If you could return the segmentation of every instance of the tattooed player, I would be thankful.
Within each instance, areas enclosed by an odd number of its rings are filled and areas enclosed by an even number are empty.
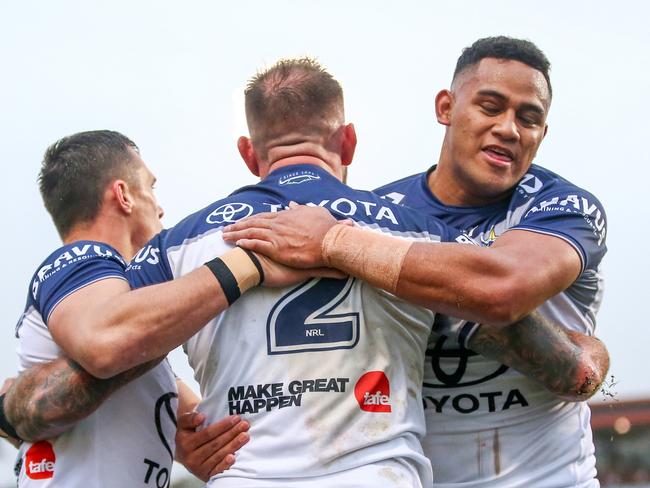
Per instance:
[[[547,130],[546,117],[552,100],[548,59],[529,41],[500,37],[481,39],[461,54],[450,88],[436,96],[436,115],[446,132],[438,164],[426,172],[399,181],[377,190],[386,198],[415,208],[465,230],[490,248],[415,243],[403,251],[388,238],[337,224],[323,209],[301,208],[251,218],[226,229],[225,238],[294,266],[334,266],[413,302],[479,323],[506,325],[537,308],[544,321],[529,319],[503,328],[467,325],[460,342],[444,336],[430,345],[423,389],[427,428],[424,447],[435,468],[435,487],[598,486],[587,404],[577,402],[596,392],[608,369],[608,356],[603,344],[592,336],[602,293],[600,263],[605,251],[606,220],[603,208],[594,196],[553,173],[531,163]],[[400,270],[393,276],[372,273],[379,267]]]
[[[173,453],[178,395],[180,412],[190,411],[199,401],[181,382],[177,393],[177,382],[166,361],[159,361],[163,355],[194,333],[207,319],[228,306],[220,286],[206,266],[179,281],[131,293],[125,277],[125,261],[160,228],[161,211],[153,192],[154,176],[144,164],[134,143],[117,132],[96,131],[76,134],[58,141],[47,150],[40,177],[41,193],[65,245],[52,253],[39,267],[31,282],[26,309],[16,327],[22,368],[30,368],[16,380],[3,400],[2,430],[26,440],[51,439],[43,442],[25,442],[21,447],[20,486],[133,486],[168,485]],[[190,432],[202,418],[191,413],[179,435],[184,453],[180,457],[203,479],[233,463],[232,451],[247,441],[246,424],[234,416],[196,433]],[[259,269],[251,263],[244,271],[254,277],[246,282],[249,287],[259,283],[260,268],[265,270],[268,283],[297,281],[306,277],[262,262]],[[111,379],[99,380],[84,370],[97,376]]]

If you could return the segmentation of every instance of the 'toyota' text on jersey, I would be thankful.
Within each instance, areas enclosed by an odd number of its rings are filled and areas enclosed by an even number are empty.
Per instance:
[[[427,435],[423,442],[425,452],[432,460],[436,468],[435,487],[456,486],[460,482],[467,488],[513,486],[597,486],[589,407],[585,404],[565,402],[557,399],[534,381],[505,366],[476,354],[453,339],[432,335],[425,364],[423,399],[427,424]],[[375,190],[388,200],[408,206],[463,230],[482,245],[489,246],[508,229],[521,229],[555,236],[568,242],[580,256],[582,267],[579,277],[567,290],[553,297],[539,308],[542,313],[568,329],[591,335],[595,328],[595,316],[601,304],[603,287],[601,261],[606,251],[606,217],[604,209],[596,197],[547,169],[533,165],[515,189],[510,199],[484,207],[460,207],[444,205],[429,191],[427,177],[434,169],[399,180]],[[453,459],[453,462],[436,463],[436,459]]]
[[[189,340],[184,346],[204,397],[200,408],[211,422],[230,414],[240,414],[251,421],[251,441],[238,452],[236,464],[219,477],[219,486],[239,486],[237,479],[278,479],[337,475],[350,477],[335,480],[370,487],[386,481],[381,463],[402,459],[397,475],[411,479],[409,486],[429,486],[432,472],[428,461],[422,454],[419,439],[424,432],[421,391],[423,360],[434,313],[411,305],[351,278],[342,280],[317,279],[284,289],[259,288],[251,290]],[[154,238],[133,260],[126,274],[134,287],[162,282],[185,274],[230,248],[221,238],[222,227],[254,213],[284,209],[290,200],[305,204],[324,206],[339,218],[350,218],[370,230],[421,241],[468,241],[467,237],[435,220],[381,199],[376,194],[349,189],[324,170],[308,164],[278,169],[257,185],[246,187],[192,215]]]

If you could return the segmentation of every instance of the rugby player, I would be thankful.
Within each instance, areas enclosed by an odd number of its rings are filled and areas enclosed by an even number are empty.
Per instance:
[[[429,461],[423,456],[419,439],[424,430],[420,393],[425,346],[435,316],[429,310],[407,303],[354,278],[309,280],[296,287],[252,289],[187,341],[185,348],[204,397],[199,408],[209,421],[237,413],[250,421],[252,441],[239,450],[235,466],[210,480],[209,486],[238,487],[324,487],[431,486],[432,474]],[[466,236],[410,210],[379,198],[376,194],[351,189],[340,181],[345,167],[351,163],[357,142],[353,125],[344,123],[343,93],[339,83],[311,59],[283,60],[253,78],[244,93],[250,138],[239,138],[238,150],[251,172],[262,179],[257,185],[245,187],[191,215],[151,240],[126,272],[133,287],[161,283],[187,274],[210,258],[231,248],[222,239],[223,226],[247,215],[285,207],[290,200],[327,206],[341,218],[351,218],[359,225],[408,239],[468,242]]]
[[[42,263],[30,284],[26,308],[16,327],[22,369],[33,367],[14,382],[3,402],[2,428],[6,433],[28,440],[62,434],[49,441],[22,443],[19,486],[167,486],[173,457],[177,406],[180,412],[190,412],[199,400],[181,382],[177,394],[177,382],[163,355],[194,333],[207,319],[228,306],[222,287],[208,267],[202,267],[182,280],[132,293],[125,278],[125,263],[161,226],[162,211],[152,190],[155,178],[142,160],[134,143],[119,133],[108,131],[78,133],[57,142],[47,150],[40,176],[40,191],[64,243]],[[246,423],[233,416],[196,434],[182,433],[189,451],[180,456],[205,477],[233,463],[232,451],[247,441]],[[270,264],[238,249],[228,256],[239,255],[237,291],[259,284],[261,273],[265,273],[267,284],[283,285],[304,279],[306,275]],[[190,414],[186,427],[200,423],[200,416]],[[126,372],[103,382],[89,375],[109,377],[122,371]],[[217,434],[231,426],[225,438]]]
[[[550,65],[544,54],[531,42],[503,37],[479,39],[459,57],[450,90],[443,90],[436,96],[436,116],[446,130],[438,164],[427,171],[378,189],[385,197],[457,226],[490,247],[410,244],[340,224],[322,209],[298,207],[279,213],[256,216],[229,227],[224,238],[293,266],[334,266],[410,301],[476,322],[495,325],[467,326],[469,349],[452,337],[441,337],[429,347],[423,394],[428,429],[423,445],[435,468],[435,487],[598,487],[589,409],[582,401],[598,390],[609,364],[606,348],[593,335],[602,293],[601,260],[605,253],[606,219],[602,205],[593,195],[532,162],[547,131],[546,119],[551,102]],[[530,321],[504,326],[534,310],[551,321]],[[393,270],[393,274],[377,275],[377,267]]]

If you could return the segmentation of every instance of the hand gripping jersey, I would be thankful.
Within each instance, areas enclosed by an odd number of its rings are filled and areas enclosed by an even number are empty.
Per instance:
[[[251,422],[251,441],[238,452],[236,464],[211,482],[221,487],[312,486],[370,487],[383,486],[430,486],[431,466],[421,452],[420,438],[424,431],[420,394],[424,353],[434,314],[409,304],[352,278],[340,280],[315,279],[284,289],[258,287],[248,292],[195,335],[184,346],[204,398],[199,408],[210,422],[237,413]],[[286,207],[289,201],[323,206],[339,218],[350,218],[368,229],[410,239],[432,241],[465,240],[436,221],[386,201],[369,192],[356,191],[344,185],[327,172],[313,165],[298,165],[278,169],[257,185],[246,187],[192,215],[155,237],[133,260],[126,274],[134,287],[166,281],[187,273],[231,248],[222,241],[222,227],[257,212],[278,211]]]
[[[434,466],[434,487],[597,487],[589,408],[585,403],[569,403],[556,398],[532,380],[497,362],[483,358],[451,338],[433,336],[426,357],[423,393],[427,432],[422,447]],[[443,205],[430,191],[427,184],[429,172],[415,175],[380,188],[376,191],[392,201],[406,205],[466,231],[469,235],[487,246],[509,229],[520,229],[552,235],[564,240],[575,248],[582,262],[582,270],[576,281],[565,291],[553,297],[540,307],[541,312],[568,329],[592,335],[595,327],[595,315],[601,303],[602,287],[600,264],[605,251],[606,217],[600,202],[592,195],[546,169],[533,165],[516,187],[510,200],[483,207],[459,207]]]
[[[84,487],[113,488],[136,487],[168,487],[173,459],[177,401],[175,378],[167,362],[163,361],[152,370],[112,394],[95,412],[55,439],[34,443],[23,443],[20,449],[20,467],[18,487]],[[44,261],[32,278],[25,311],[16,326],[16,335],[19,339],[18,351],[21,369],[59,357],[64,353],[53,340],[47,325],[51,313],[64,298],[87,285],[108,278],[125,279],[125,263],[117,251],[107,244],[91,241],[80,241],[58,248]]]

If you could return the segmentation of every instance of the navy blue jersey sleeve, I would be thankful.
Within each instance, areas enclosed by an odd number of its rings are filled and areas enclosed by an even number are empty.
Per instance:
[[[146,286],[165,282],[173,279],[173,275],[165,255],[163,245],[165,237],[168,231],[163,231],[155,237],[137,253],[127,268],[126,275],[131,287],[134,289]]]
[[[125,279],[125,263],[116,250],[106,244],[84,241],[63,247],[49,257],[38,270],[32,282],[32,297],[46,324],[54,308],[66,297],[83,287],[107,278],[116,278]]]
[[[581,257],[583,269],[596,269],[606,251],[606,215],[602,205],[596,198],[588,192],[575,187],[562,190],[558,189],[545,195],[540,195],[533,204],[526,212],[518,224],[511,228],[528,230],[556,236],[563,239],[572,245]]]

